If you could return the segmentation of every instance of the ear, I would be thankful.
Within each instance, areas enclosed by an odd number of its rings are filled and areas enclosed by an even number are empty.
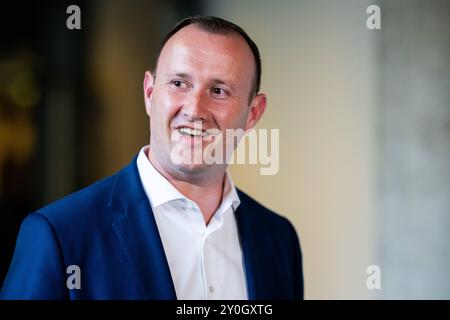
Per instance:
[[[145,74],[143,84],[144,95],[144,99],[146,111],[146,112],[150,117],[150,112],[152,97],[152,95],[154,87],[154,78],[150,71],[146,71]]]
[[[252,100],[249,114],[247,120],[245,131],[247,131],[254,127],[264,113],[266,108],[267,99],[266,95],[262,93],[258,93]]]

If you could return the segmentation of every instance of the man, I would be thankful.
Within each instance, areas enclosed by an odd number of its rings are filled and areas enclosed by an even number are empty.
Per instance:
[[[228,130],[250,130],[258,121],[266,108],[266,96],[259,92],[261,65],[258,48],[241,28],[227,21],[213,17],[190,17],[178,23],[165,39],[157,58],[154,73],[146,71],[144,81],[144,98],[151,129],[150,142],[129,165],[116,174],[29,215],[22,224],[12,262],[1,292],[3,298],[42,299],[303,299],[302,261],[299,243],[295,230],[287,220],[265,208],[235,187],[226,169],[226,161],[211,163],[193,161],[193,150],[206,150],[211,143],[229,145],[230,141],[218,138]],[[175,150],[181,150],[181,159],[177,159]]]

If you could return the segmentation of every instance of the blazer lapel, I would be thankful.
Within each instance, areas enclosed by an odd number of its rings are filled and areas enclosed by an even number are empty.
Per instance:
[[[156,223],[150,204],[141,184],[135,157],[130,164],[117,174],[115,183],[110,196],[109,207],[116,211],[117,216],[112,226],[120,242],[123,251],[127,258],[129,264],[136,277],[140,291],[144,299],[164,299],[172,300],[176,299],[176,294],[170,271]]]

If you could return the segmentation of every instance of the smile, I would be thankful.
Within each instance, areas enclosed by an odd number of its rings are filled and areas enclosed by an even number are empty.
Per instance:
[[[178,129],[178,132],[183,135],[194,137],[204,137],[208,135],[209,134],[205,131],[198,130],[196,129],[192,129],[187,127],[183,127]]]

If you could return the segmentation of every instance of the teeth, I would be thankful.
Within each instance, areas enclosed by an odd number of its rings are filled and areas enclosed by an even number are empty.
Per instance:
[[[206,133],[201,131],[201,130],[192,129],[190,128],[184,127],[179,129],[179,132],[182,134],[194,136],[206,136]]]

